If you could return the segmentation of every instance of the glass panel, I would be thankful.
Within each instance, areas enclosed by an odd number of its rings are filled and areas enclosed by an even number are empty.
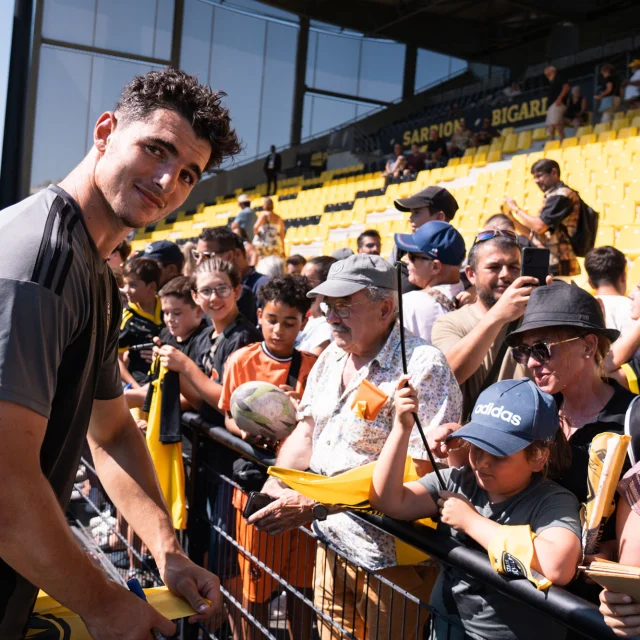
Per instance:
[[[215,8],[210,78],[209,82],[213,89],[221,89],[227,93],[226,103],[231,112],[233,123],[245,146],[245,150],[236,158],[239,162],[257,154],[258,125],[265,44],[265,21],[219,8]]]
[[[395,43],[383,42],[372,40],[364,40],[362,44],[362,60],[360,68],[359,96],[388,101],[392,101],[400,97],[402,93],[402,85],[405,51],[405,45]]]
[[[13,14],[14,7],[12,2],[6,2],[0,5],[0,171],[1,169],[1,163],[3,139],[5,124],[6,101],[8,86],[9,64],[12,40]]]
[[[428,85],[432,85],[449,76],[450,72],[450,58],[444,55],[423,49],[418,49],[415,84],[415,89],[418,90]]]
[[[307,51],[307,66],[305,78],[305,82],[307,86],[312,87],[316,86],[316,80],[315,76],[316,66],[316,58],[318,39],[318,32],[309,31],[309,35]]]
[[[260,138],[258,142],[258,153],[263,153],[268,151],[271,144],[279,146],[289,143],[290,137],[290,131],[293,101],[295,63],[298,29],[272,22],[267,24],[267,53],[263,81],[263,87],[262,104],[260,116]]]
[[[211,40],[213,28],[214,9],[211,5],[197,0],[185,0],[180,65],[183,70],[192,74],[197,74],[200,80],[204,82],[209,82],[209,68],[211,56]]]
[[[174,13],[174,0],[158,0],[158,8],[155,26],[155,43],[153,56],[157,58],[169,60],[171,56],[171,49]]]
[[[303,118],[301,136],[303,140],[311,136],[311,125],[313,113],[314,100],[314,96],[309,95],[305,94],[304,100],[303,113]]]
[[[95,46],[140,55],[153,56],[156,49],[158,56],[168,60],[170,53],[170,39],[163,37],[156,43],[156,26],[160,10],[173,16],[173,0],[168,0],[161,3],[156,0],[98,0],[95,40]],[[161,19],[164,30],[166,27],[166,18]]]
[[[313,114],[311,126],[311,135],[316,135],[352,119],[356,117],[356,103],[334,99],[322,96],[314,96],[314,101]]]
[[[43,185],[47,181],[59,182],[84,156],[86,149],[87,114],[91,66],[91,55],[43,46],[41,51],[40,66],[38,79],[31,186]]]
[[[357,83],[360,54],[360,39],[318,33],[318,40],[315,75],[313,87],[345,94],[357,95]]]
[[[97,0],[44,0],[42,33],[43,37],[84,45],[93,45],[95,4]]]
[[[451,74],[455,74],[467,69],[468,65],[467,61],[462,59],[454,58],[456,57],[451,57]]]

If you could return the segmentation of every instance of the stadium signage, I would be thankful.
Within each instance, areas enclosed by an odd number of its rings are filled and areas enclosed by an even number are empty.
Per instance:
[[[412,129],[402,124],[388,127],[383,138],[390,151],[394,143],[400,142],[406,147],[414,143],[422,145],[428,142],[431,129],[437,129],[442,138],[450,138],[454,131],[459,128],[460,119],[464,118],[468,126],[473,130],[477,129],[485,116],[490,118],[492,127],[497,128],[514,125],[521,126],[543,121],[546,115],[548,99],[542,90],[533,95],[529,94],[521,99],[517,98],[508,104],[497,106],[489,105],[465,109],[457,113],[455,117],[431,121],[424,119],[424,123],[414,120]]]

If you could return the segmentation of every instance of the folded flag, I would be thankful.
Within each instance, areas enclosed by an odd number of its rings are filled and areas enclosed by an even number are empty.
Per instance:
[[[333,476],[327,476],[281,467],[269,467],[268,474],[284,482],[287,486],[301,494],[323,504],[338,506],[355,510],[360,510],[382,515],[374,511],[369,501],[369,493],[376,462],[372,462]],[[401,541],[396,539],[396,557],[399,565],[414,565],[427,559],[428,555]],[[412,458],[408,456],[405,461],[404,476],[404,482],[416,481],[419,477],[416,472]],[[437,525],[430,519],[426,518],[416,521],[420,523],[435,529]]]
[[[351,407],[356,417],[369,421],[374,420],[384,405],[388,398],[387,394],[367,380],[365,378],[359,386]]]

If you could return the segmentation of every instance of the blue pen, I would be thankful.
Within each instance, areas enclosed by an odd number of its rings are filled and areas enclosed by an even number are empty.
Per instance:
[[[146,596],[139,582],[136,578],[131,578],[133,579],[128,580],[126,584],[131,592],[146,602],[147,600]],[[152,630],[152,633],[155,639],[156,640],[167,640],[167,637],[158,631],[156,630]]]

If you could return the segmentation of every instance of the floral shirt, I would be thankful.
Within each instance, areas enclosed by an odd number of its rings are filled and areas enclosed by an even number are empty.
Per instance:
[[[392,427],[395,414],[393,398],[398,379],[402,374],[402,366],[399,329],[396,324],[379,354],[368,364],[355,373],[346,390],[342,386],[342,374],[349,354],[332,344],[322,353],[309,376],[298,414],[299,419],[310,417],[314,420],[313,448],[310,465],[312,472],[332,476],[377,460]],[[417,336],[406,335],[406,343],[409,376],[419,395],[419,415],[422,426],[426,430],[444,423],[460,421],[463,395],[443,354]],[[350,513],[345,512],[329,516],[325,522],[314,522],[316,533],[340,550],[349,560],[372,571],[380,570],[397,564],[394,538],[359,520]],[[356,416],[351,407],[359,386],[365,378],[389,396],[375,419],[367,421]],[[408,453],[415,459],[428,459],[417,428],[413,428]]]

